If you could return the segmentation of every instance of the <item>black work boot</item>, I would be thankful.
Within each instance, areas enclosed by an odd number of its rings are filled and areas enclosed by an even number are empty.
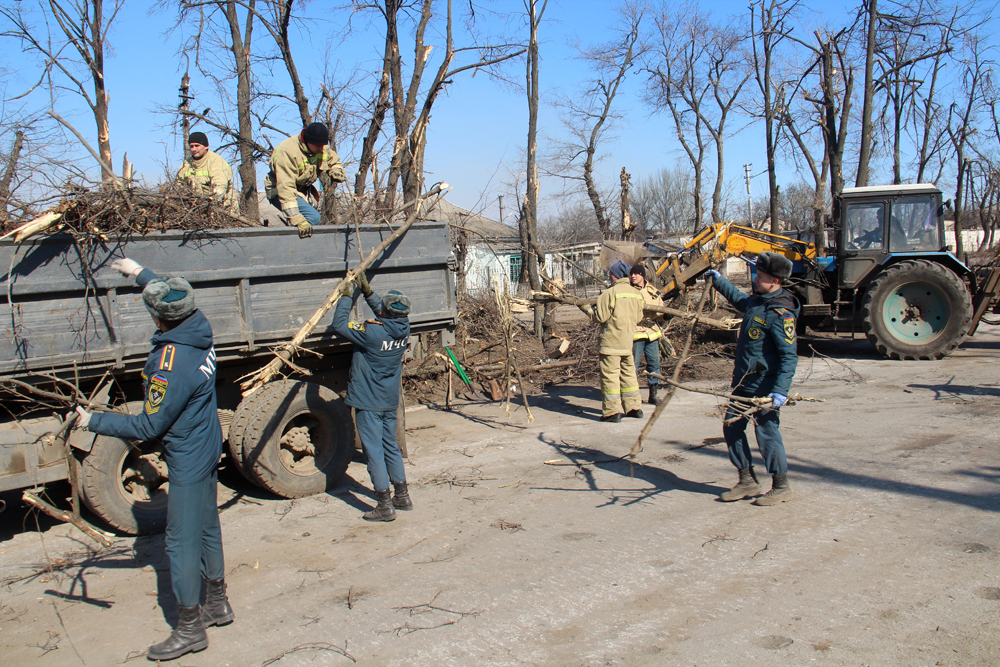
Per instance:
[[[392,504],[391,491],[387,489],[383,491],[376,490],[377,507],[363,515],[364,519],[370,521],[393,521],[396,517],[395,511]]]
[[[606,415],[602,416],[600,420],[603,422],[621,423],[621,413],[617,413],[613,415]]]
[[[408,511],[413,509],[413,504],[408,491],[407,483],[405,481],[400,483],[393,483],[394,491],[392,502],[393,507],[398,510]]]
[[[150,646],[147,651],[147,659],[159,661],[175,659],[188,653],[204,650],[208,645],[208,641],[204,626],[201,619],[201,611],[199,606],[190,607],[178,606],[178,623],[168,639],[161,643]]]
[[[787,479],[787,474],[774,474],[772,480],[772,489],[763,496],[755,500],[752,504],[759,506],[772,506],[792,499],[794,496]]]
[[[626,417],[633,418],[637,418],[641,419],[644,415],[641,409],[634,409],[626,413]]]
[[[762,490],[751,467],[739,469],[739,480],[736,486],[728,491],[722,493],[720,497],[722,501],[729,502],[736,501],[741,499],[760,495]]]
[[[658,403],[657,395],[658,389],[658,385],[654,384],[648,386],[649,390],[647,404],[657,405]]]
[[[206,602],[201,608],[201,617],[204,627],[221,626],[233,622],[234,614],[226,594],[226,585],[224,579],[217,580],[206,580]]]

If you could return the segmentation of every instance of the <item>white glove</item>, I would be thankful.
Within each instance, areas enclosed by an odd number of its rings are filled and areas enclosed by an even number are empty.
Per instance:
[[[773,401],[770,409],[775,410],[780,408],[787,403],[787,397],[781,394],[777,393],[772,393],[767,396]]]
[[[128,258],[114,260],[111,265],[111,268],[118,271],[127,277],[134,277],[142,271],[143,267],[133,260]]]
[[[82,429],[88,429],[89,424],[92,417],[92,413],[77,405],[75,409],[79,417],[76,422],[75,427]]]

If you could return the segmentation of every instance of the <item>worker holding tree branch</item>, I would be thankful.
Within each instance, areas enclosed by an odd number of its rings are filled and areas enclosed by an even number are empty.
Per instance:
[[[787,477],[786,453],[780,431],[780,407],[786,403],[797,364],[796,339],[796,322],[800,308],[797,299],[781,286],[792,274],[792,262],[781,254],[763,251],[757,258],[752,295],[746,295],[713,268],[706,273],[714,278],[713,285],[736,309],[744,314],[738,339],[731,386],[733,396],[768,397],[772,401],[770,409],[753,414],[754,428],[758,446],[772,480],[772,489],[754,501],[754,505],[769,506],[790,500],[793,496]],[[748,421],[732,404],[727,408],[723,430],[731,461],[738,470],[739,478],[735,487],[721,494],[721,500],[729,502],[760,495],[761,489],[752,466],[752,456],[746,433]]]
[[[149,647],[147,654],[151,660],[171,660],[209,646],[205,626],[228,624],[235,619],[226,592],[222,537],[217,502],[217,466],[222,453],[222,433],[217,410],[216,389],[216,357],[211,326],[204,314],[196,308],[192,286],[181,277],[162,278],[129,258],[113,261],[112,268],[133,279],[142,289],[142,299],[157,329],[151,340],[153,348],[142,373],[146,397],[141,411],[134,416],[105,412],[91,413],[78,406],[78,426],[97,433],[135,441],[159,440],[163,444],[169,477],[166,541],[173,591],[177,602],[178,623],[167,640]],[[203,578],[207,581],[205,606],[199,607]]]
[[[318,196],[314,184],[322,173],[327,173],[332,183],[346,182],[346,172],[336,152],[329,147],[329,131],[324,123],[314,122],[305,127],[300,133],[289,137],[278,145],[271,155],[269,171],[265,177],[265,193],[270,203],[282,211],[290,225],[297,227],[301,239],[312,235],[312,226],[320,224],[320,213],[309,200],[311,196],[318,206]]]
[[[189,137],[189,149],[192,159],[184,161],[177,175],[176,180],[189,186],[196,194],[207,197],[214,197],[220,201],[231,215],[239,216],[240,212],[237,195],[233,182],[233,172],[226,160],[209,149],[209,144],[206,134],[202,132],[192,132]]]
[[[397,420],[403,356],[408,346],[410,327],[408,317],[411,305],[408,297],[392,289],[381,297],[372,290],[363,271],[354,276],[358,286],[353,298],[345,298],[351,283],[345,283],[345,296],[338,301],[333,319],[333,329],[340,336],[351,342],[354,347],[346,403],[355,409],[355,420],[365,455],[378,506],[362,516],[368,521],[393,521],[396,517],[395,510],[412,510],[413,504],[408,492],[402,455],[396,439]],[[350,311],[358,295],[362,295],[377,318],[361,322],[349,321]]]
[[[596,306],[584,305],[579,308],[593,320],[602,325],[599,342],[602,401],[602,421],[617,423],[621,421],[621,412],[623,408],[627,417],[642,418],[641,401],[633,354],[633,340],[637,325],[643,317],[643,295],[629,283],[629,264],[619,261],[610,266],[609,276],[613,282],[612,286],[601,294]]]
[[[645,314],[637,326],[633,341],[633,354],[635,367],[638,371],[641,359],[645,358],[648,373],[660,374],[660,356],[659,341],[663,334],[658,326],[656,313],[650,312]],[[658,291],[647,279],[646,268],[638,261],[631,267],[629,276],[632,286],[639,290],[643,296],[644,304],[662,306],[663,302]],[[648,379],[648,404],[657,405],[657,395],[659,380],[656,376],[650,375]]]

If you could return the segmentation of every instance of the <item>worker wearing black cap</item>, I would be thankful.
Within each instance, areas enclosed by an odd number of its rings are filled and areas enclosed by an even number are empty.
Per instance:
[[[788,483],[786,453],[779,429],[780,423],[779,410],[786,402],[797,364],[796,341],[796,322],[800,308],[798,300],[781,286],[791,275],[793,266],[789,259],[777,253],[763,252],[758,256],[752,294],[747,296],[715,270],[707,271],[714,279],[713,286],[738,310],[744,314],[737,345],[732,382],[732,393],[737,396],[771,398],[771,408],[753,415],[757,443],[767,469],[772,475],[772,489],[754,501],[753,505],[764,506],[774,505],[792,499],[792,491]],[[751,452],[746,434],[747,417],[740,418],[732,405],[727,410],[723,429],[731,461],[740,473],[736,487],[721,494],[721,500],[729,502],[760,495],[761,489],[753,470]]]
[[[314,122],[305,127],[299,134],[290,137],[280,143],[271,155],[269,171],[265,177],[265,193],[269,201],[284,213],[289,224],[298,227],[300,239],[310,237],[313,225],[320,224],[320,214],[307,199],[311,193],[316,198],[314,183],[324,171],[333,183],[338,183],[346,181],[346,173],[338,155],[329,146],[329,131],[324,123]]]
[[[160,441],[163,445],[169,476],[166,540],[172,587],[177,603],[178,623],[166,641],[148,647],[149,660],[171,660],[188,653],[205,649],[208,645],[205,626],[230,624],[235,618],[226,594],[223,548],[217,500],[217,467],[222,451],[222,433],[217,411],[216,388],[216,357],[211,326],[203,313],[195,307],[192,285],[180,277],[162,278],[129,258],[113,261],[112,268],[133,279],[142,289],[142,299],[157,329],[151,340],[153,349],[144,366],[145,401],[139,414],[131,415],[103,412],[91,413],[78,406],[78,428],[131,441]],[[205,606],[199,606],[203,577],[207,581]]]
[[[189,149],[192,159],[184,161],[177,175],[177,181],[184,183],[196,193],[203,196],[216,197],[223,203],[230,214],[238,216],[240,212],[236,191],[233,181],[233,172],[226,160],[209,149],[209,142],[205,133],[199,131],[189,134]]]

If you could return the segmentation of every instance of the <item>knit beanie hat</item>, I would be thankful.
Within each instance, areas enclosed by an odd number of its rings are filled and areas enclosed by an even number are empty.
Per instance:
[[[329,131],[324,123],[314,122],[307,126],[302,133],[302,138],[305,143],[315,145],[324,146],[329,144]]]
[[[410,313],[411,303],[409,298],[405,295],[395,290],[390,290],[382,297],[383,307],[386,315],[390,317],[399,318],[405,317]]]
[[[647,279],[647,275],[646,268],[642,264],[637,262],[630,267],[629,274],[632,275],[640,275],[644,280]]]
[[[609,272],[616,280],[623,278],[629,275],[630,267],[629,265],[621,261],[617,261],[610,267]]]
[[[162,321],[170,322],[183,320],[196,310],[192,286],[185,279],[177,277],[159,278],[147,283],[142,293],[144,303],[151,315]]]
[[[782,280],[788,279],[791,275],[793,267],[791,260],[782,255],[770,251],[760,253],[757,259],[756,264],[756,269]]]
[[[205,133],[198,131],[200,132],[194,132],[189,135],[188,144],[199,144],[207,147],[209,146],[209,142]]]

